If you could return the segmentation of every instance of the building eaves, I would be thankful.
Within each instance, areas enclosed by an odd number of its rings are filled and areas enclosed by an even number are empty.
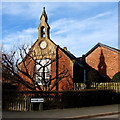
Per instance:
[[[105,47],[115,52],[120,53],[120,49],[118,49],[105,45],[101,43],[99,43],[100,46]]]
[[[70,51],[62,49],[63,48],[59,48],[72,60],[74,60],[75,63],[76,61],[76,65],[77,63],[80,67],[84,67],[81,61],[79,60],[81,59],[76,58]]]
[[[60,48],[71,60],[75,60],[76,58],[70,51],[66,50],[64,50],[64,49],[60,47]]]
[[[97,48],[101,46],[102,47],[104,47],[115,52],[120,53],[120,50],[109,46],[105,45],[101,43],[96,44],[91,50],[90,50],[85,54],[85,58],[86,57],[90,54]]]

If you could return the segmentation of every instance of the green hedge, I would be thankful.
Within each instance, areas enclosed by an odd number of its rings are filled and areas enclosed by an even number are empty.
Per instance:
[[[65,108],[79,107],[92,106],[99,105],[103,105],[117,103],[119,102],[118,98],[119,98],[118,95],[118,94],[111,90],[84,90],[80,91],[66,91],[62,93],[62,107]]]
[[[120,82],[120,72],[117,73],[113,76],[112,81],[116,82]]]

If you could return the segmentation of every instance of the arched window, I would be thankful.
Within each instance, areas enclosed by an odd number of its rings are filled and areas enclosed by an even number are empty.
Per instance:
[[[36,81],[37,81],[39,85],[44,85],[48,84],[49,80],[50,80],[50,76],[51,64],[50,65],[51,61],[50,59],[44,59],[42,60],[36,60]]]
[[[43,25],[41,28],[41,37],[45,37],[45,27]]]

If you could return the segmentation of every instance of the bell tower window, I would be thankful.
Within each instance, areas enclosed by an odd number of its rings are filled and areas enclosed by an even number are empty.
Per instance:
[[[45,27],[43,25],[41,28],[41,37],[45,37]]]
[[[44,38],[49,39],[50,38],[49,33],[50,28],[48,23],[47,22],[48,19],[47,16],[45,9],[45,8],[44,6],[42,14],[40,18],[40,23],[38,27],[38,37],[39,39]]]

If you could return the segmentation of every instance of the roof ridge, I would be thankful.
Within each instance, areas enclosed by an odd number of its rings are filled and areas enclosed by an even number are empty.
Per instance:
[[[101,46],[109,49],[116,52],[120,53],[120,49],[117,49],[109,46],[101,43],[97,43],[96,45],[85,54],[85,58],[86,57],[91,53],[98,47]]]
[[[107,48],[114,51],[119,52],[120,52],[120,49],[115,48],[101,43],[98,43],[99,45]]]

